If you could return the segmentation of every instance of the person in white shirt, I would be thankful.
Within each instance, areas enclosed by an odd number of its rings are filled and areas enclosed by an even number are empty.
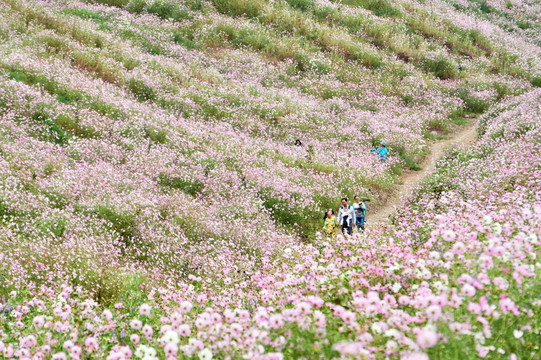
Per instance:
[[[338,222],[341,226],[344,236],[345,234],[344,230],[346,230],[349,235],[352,235],[352,227],[355,220],[355,212],[353,206],[348,205],[348,199],[345,197],[341,199],[342,205],[338,212]]]

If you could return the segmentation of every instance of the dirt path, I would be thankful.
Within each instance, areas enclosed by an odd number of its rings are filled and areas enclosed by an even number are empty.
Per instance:
[[[395,207],[402,205],[404,199],[409,196],[416,185],[418,184],[433,170],[438,159],[442,157],[447,147],[454,145],[466,145],[473,142],[477,134],[477,119],[470,119],[468,125],[460,128],[457,132],[450,134],[448,139],[440,141],[435,141],[430,144],[430,153],[420,165],[423,170],[415,171],[410,171],[403,174],[400,178],[402,184],[395,185],[396,190],[383,206],[377,209],[372,213],[367,213],[367,226],[372,227],[387,221],[388,217],[395,212]]]

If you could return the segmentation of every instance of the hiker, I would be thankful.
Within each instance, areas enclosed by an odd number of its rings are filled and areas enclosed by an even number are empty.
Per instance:
[[[380,147],[376,149],[375,148],[370,150],[371,152],[375,152],[377,151],[378,158],[380,159],[380,162],[385,163],[386,161],[387,154],[387,150],[385,141],[381,141],[380,143]]]
[[[355,194],[353,208],[354,206],[356,221],[357,229],[360,230],[364,231],[364,225],[366,213],[366,208],[365,203],[361,201],[359,196]]]
[[[348,234],[352,236],[352,227],[355,220],[355,214],[353,206],[348,205],[348,201],[347,197],[343,197],[341,200],[342,205],[339,210],[338,219],[339,224],[341,224],[342,232],[345,236],[344,229],[346,229]]]
[[[303,146],[301,141],[300,139],[296,139],[295,144],[296,147],[301,147]]]
[[[333,209],[330,209],[325,212],[324,217],[324,225],[323,230],[325,231],[326,235],[332,239],[336,238],[336,228],[338,225],[338,221],[336,217]]]

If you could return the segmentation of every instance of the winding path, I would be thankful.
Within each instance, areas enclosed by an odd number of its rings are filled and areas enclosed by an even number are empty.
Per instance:
[[[396,207],[401,205],[405,199],[411,194],[413,190],[434,168],[437,160],[441,158],[448,147],[454,145],[467,145],[471,143],[475,140],[477,133],[477,119],[470,119],[468,124],[458,129],[457,132],[450,134],[449,138],[441,141],[435,141],[430,144],[430,153],[423,161],[420,165],[422,169],[418,171],[409,171],[400,177],[401,184],[395,185],[395,191],[382,207],[375,209],[372,213],[368,212],[367,217],[367,227],[373,228],[376,225],[387,221],[389,216],[394,213]]]

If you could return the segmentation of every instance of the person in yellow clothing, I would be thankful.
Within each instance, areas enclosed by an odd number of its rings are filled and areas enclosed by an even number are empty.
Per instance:
[[[339,224],[333,209],[330,209],[324,213],[324,221],[325,221],[323,229],[325,231],[326,235],[332,239],[336,238],[336,228],[337,228]]]

